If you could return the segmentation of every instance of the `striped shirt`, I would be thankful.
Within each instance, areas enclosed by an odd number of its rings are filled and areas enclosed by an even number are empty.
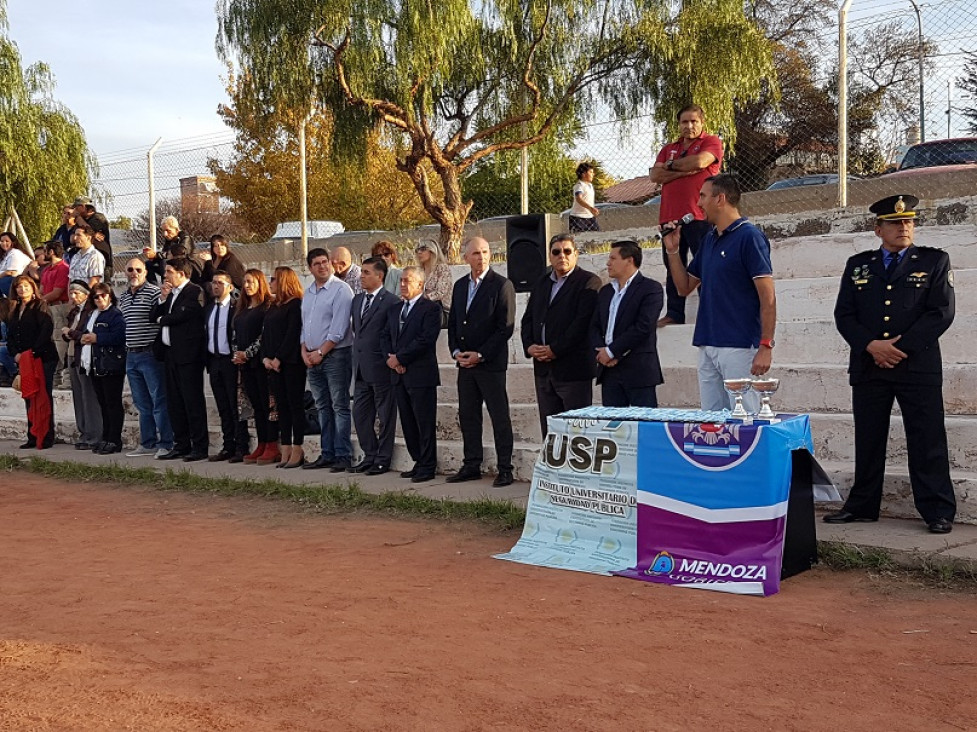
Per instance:
[[[134,294],[130,287],[119,297],[119,306],[125,318],[126,328],[126,345],[130,348],[140,348],[152,345],[156,338],[160,328],[158,324],[150,320],[150,315],[153,308],[158,301],[161,290],[159,286],[146,282]]]

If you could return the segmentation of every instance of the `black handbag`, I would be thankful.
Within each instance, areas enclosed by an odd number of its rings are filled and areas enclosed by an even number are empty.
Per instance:
[[[124,374],[126,370],[126,350],[124,346],[103,346],[96,351],[93,355],[92,370],[93,376],[106,376]]]

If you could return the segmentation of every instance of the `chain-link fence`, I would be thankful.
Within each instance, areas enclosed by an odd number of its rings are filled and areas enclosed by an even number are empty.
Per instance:
[[[977,4],[964,0],[920,4],[915,0],[855,1],[848,17],[848,147],[849,205],[861,206],[899,186],[926,199],[964,195],[977,161]],[[733,134],[725,130],[725,169],[736,174],[746,191],[756,192],[745,206],[748,213],[817,211],[834,206],[838,176],[838,24],[835,5],[817,0],[764,0],[753,5],[755,17],[773,41],[779,86],[769,86],[759,99],[739,105]],[[269,170],[267,158],[252,159],[229,132],[163,143],[154,155],[157,225],[166,215],[176,215],[184,229],[200,243],[218,231],[240,242],[269,242],[275,223],[299,219],[296,146],[288,147],[292,165]],[[529,152],[529,212],[567,213],[577,161],[587,159],[596,163],[602,207],[628,209],[626,218],[612,214],[632,228],[657,224],[657,187],[647,175],[658,151],[669,139],[650,113],[624,121],[599,113],[557,157]],[[360,190],[360,198],[316,195],[310,182],[309,219],[338,220],[354,231],[329,241],[347,243],[360,254],[378,239],[389,238],[407,254],[417,238],[438,236],[405,175],[380,171],[380,188]],[[120,232],[112,236],[117,259],[137,253],[149,240],[147,146],[100,156],[97,189],[102,195],[102,207]],[[492,218],[520,213],[519,153],[507,153],[464,179],[464,195],[474,203],[470,218],[495,235],[504,234],[504,224],[494,229]],[[295,261],[296,249],[281,239],[253,247],[249,258],[255,262]],[[327,162],[314,156],[309,159],[310,176]],[[242,194],[261,185],[264,200]],[[255,225],[254,208],[261,206],[264,225]],[[952,184],[961,175],[960,192]]]

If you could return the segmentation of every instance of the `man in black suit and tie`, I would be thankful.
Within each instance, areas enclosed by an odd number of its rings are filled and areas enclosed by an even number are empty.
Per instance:
[[[486,239],[476,237],[465,243],[464,256],[471,272],[455,282],[448,322],[449,347],[458,367],[459,420],[463,437],[464,460],[462,469],[446,479],[452,483],[478,479],[483,455],[482,436],[482,403],[486,405],[492,422],[498,463],[498,473],[493,485],[499,488],[513,483],[512,460],[513,438],[506,387],[506,373],[508,361],[508,341],[514,332],[515,296],[513,285],[509,280],[490,269],[491,251]]]
[[[158,459],[171,460],[181,458],[187,463],[208,458],[209,441],[203,384],[206,332],[203,307],[204,297],[203,290],[189,280],[193,268],[187,259],[174,259],[166,263],[159,301],[152,311],[151,319],[161,326],[156,346],[158,353],[162,353],[165,367],[168,410],[174,433],[174,448]]]
[[[558,234],[550,241],[550,270],[534,285],[521,324],[521,334],[525,355],[533,359],[536,391],[542,435],[547,433],[547,417],[564,411],[589,406],[593,403],[592,396],[596,365],[590,345],[589,330],[601,284],[598,276],[577,266],[578,254],[572,234]]]
[[[424,272],[420,267],[408,266],[401,272],[400,285],[402,303],[388,310],[386,327],[381,335],[383,351],[387,353],[386,364],[389,368],[406,446],[414,464],[412,468],[401,473],[401,477],[410,478],[414,484],[434,479],[437,466],[436,429],[437,388],[440,384],[436,347],[441,327],[442,309],[440,303],[423,298]]]
[[[612,281],[600,290],[591,328],[591,341],[596,354],[598,383],[602,385],[602,405],[614,407],[640,406],[658,407],[656,388],[663,380],[657,349],[657,322],[663,306],[663,288],[657,281],[644,277],[640,272],[642,253],[640,246],[634,241],[618,241],[613,244],[606,266]]]
[[[234,351],[232,321],[234,316],[233,285],[229,274],[219,271],[214,274],[211,283],[211,289],[214,300],[206,306],[204,316],[207,329],[207,367],[211,389],[214,396],[221,422],[222,438],[222,450],[209,458],[210,462],[228,461],[233,463],[242,462],[249,449],[249,437],[246,421],[240,420],[238,406],[238,366],[231,361]]]
[[[353,339],[352,348],[352,365],[354,388],[352,416],[360,446],[364,453],[364,458],[359,464],[350,468],[350,472],[378,475],[388,472],[391,463],[395,431],[396,403],[385,351],[381,345],[381,335],[386,327],[388,311],[399,306],[398,298],[383,287],[388,268],[383,257],[371,257],[364,261],[361,270],[361,285],[364,290],[354,296],[351,309]],[[379,420],[379,435],[375,429]]]

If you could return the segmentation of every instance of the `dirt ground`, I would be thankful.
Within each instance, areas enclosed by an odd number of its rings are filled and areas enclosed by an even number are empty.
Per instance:
[[[908,730],[977,729],[977,597],[854,573],[814,570],[784,582],[780,595],[765,599],[724,595],[519,565],[490,558],[517,539],[470,525],[356,516],[321,516],[283,502],[161,492],[141,488],[68,485],[16,472],[0,478],[0,730],[682,730]]]

